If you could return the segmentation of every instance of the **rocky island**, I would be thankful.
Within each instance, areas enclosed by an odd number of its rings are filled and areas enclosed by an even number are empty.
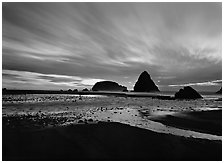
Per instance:
[[[185,88],[181,89],[176,93],[175,94],[175,98],[178,99],[198,99],[203,97],[195,90],[191,87],[190,86],[186,86],[188,87],[183,87]]]
[[[127,87],[120,85],[118,83],[111,81],[100,81],[102,82],[97,82],[92,88],[93,91],[127,91]]]

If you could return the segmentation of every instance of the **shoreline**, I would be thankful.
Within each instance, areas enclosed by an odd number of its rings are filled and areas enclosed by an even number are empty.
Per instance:
[[[130,91],[128,92],[110,91],[77,91],[79,92],[73,91],[67,91],[43,90],[4,90],[3,92],[2,90],[2,95],[26,95],[24,96],[31,94],[47,94],[51,95],[55,94],[64,95],[77,95],[81,97],[83,95],[96,95],[107,96],[122,97],[129,98],[127,97],[134,98],[148,98],[164,100],[198,100],[196,99],[176,99],[174,96],[176,92],[170,91],[168,95],[167,92],[168,91],[154,92],[134,92]],[[221,97],[217,97],[213,98],[220,101],[222,100],[222,95]],[[220,95],[215,93],[210,92],[211,95],[218,95],[216,96]],[[203,94],[202,93],[202,97],[205,98]]]
[[[159,92],[128,92],[110,91],[84,91],[80,92],[68,91],[56,91],[38,90],[5,90],[4,92],[3,90],[3,95],[18,95],[35,94],[64,94],[73,95],[77,95],[81,96],[82,95],[101,95],[108,96],[125,97],[132,97],[147,98],[145,97],[154,98],[168,100],[175,100],[174,95],[170,96],[171,95],[161,95],[161,93]]]

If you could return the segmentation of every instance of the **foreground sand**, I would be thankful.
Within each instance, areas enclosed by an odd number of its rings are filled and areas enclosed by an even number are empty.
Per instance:
[[[3,160],[221,160],[222,152],[222,148],[221,141],[214,141],[202,139],[188,138],[166,134],[159,133],[119,123],[97,122],[99,123],[70,125],[66,126],[33,130],[33,129],[24,129],[11,130],[3,127]]]
[[[183,129],[196,131],[198,132],[212,134],[221,136],[222,134],[222,110],[212,110],[211,111],[207,111],[187,112],[183,112],[171,115],[160,116],[156,117],[152,117],[151,120],[162,123],[162,124],[174,127]]]

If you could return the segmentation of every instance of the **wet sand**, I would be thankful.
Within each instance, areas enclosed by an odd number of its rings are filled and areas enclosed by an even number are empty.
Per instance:
[[[157,122],[160,122],[166,125],[183,129],[196,131],[199,132],[212,134],[221,136],[222,134],[222,110],[213,110],[209,111],[205,111],[189,112],[184,112],[171,115],[167,115],[158,117],[154,117],[150,119]]]
[[[81,124],[39,129],[23,129],[19,128],[12,130],[3,127],[3,160],[62,160],[140,160],[221,160],[222,152],[222,148],[221,141],[214,141],[202,139],[188,138],[155,132],[115,122],[97,122],[99,123]]]

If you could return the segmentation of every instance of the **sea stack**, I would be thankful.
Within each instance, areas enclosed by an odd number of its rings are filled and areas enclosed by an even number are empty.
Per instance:
[[[159,89],[158,88],[153,81],[147,71],[145,71],[141,73],[136,83],[135,84],[134,88],[134,92],[159,92]]]
[[[111,81],[100,81],[102,82],[97,82],[92,88],[93,91],[127,91],[127,87],[120,85],[118,83]]]
[[[217,94],[222,94],[222,88],[220,88],[220,90],[215,93]]]
[[[175,99],[198,99],[203,97],[195,90],[191,87],[190,86],[186,86],[188,87],[183,87],[185,88],[181,89],[176,93],[175,94]]]

